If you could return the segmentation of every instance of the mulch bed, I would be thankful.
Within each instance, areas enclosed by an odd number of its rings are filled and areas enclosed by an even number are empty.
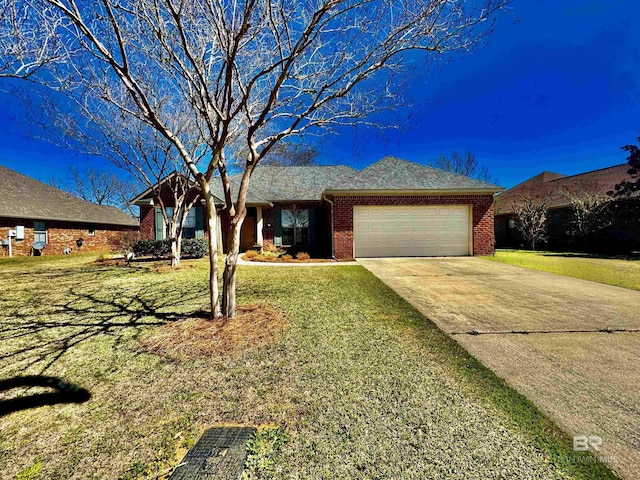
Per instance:
[[[141,348],[146,351],[174,359],[181,360],[190,360],[205,357],[231,355],[272,342],[286,328],[286,319],[283,311],[263,305],[237,307],[236,317],[222,321],[214,321],[200,317],[191,317],[168,323],[164,325],[153,329],[139,340]]]

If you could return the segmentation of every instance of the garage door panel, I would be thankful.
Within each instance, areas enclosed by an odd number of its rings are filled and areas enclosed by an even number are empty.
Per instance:
[[[354,249],[356,257],[397,256],[450,256],[470,254],[470,206],[354,206]]]

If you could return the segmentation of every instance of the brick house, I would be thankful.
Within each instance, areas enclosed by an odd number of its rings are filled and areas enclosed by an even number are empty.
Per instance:
[[[2,239],[2,256],[9,256],[9,240],[11,244],[11,256],[24,256],[34,254],[62,254],[66,248],[78,252],[77,239],[83,239],[80,252],[110,252],[122,250],[130,236],[137,238],[139,230],[139,221],[114,207],[97,205],[80,199],[70,194],[4,167],[0,166],[0,239]],[[33,249],[34,245],[44,247],[41,249]],[[10,231],[13,235],[9,239]]]
[[[487,255],[494,253],[494,223],[493,196],[501,187],[393,157],[386,157],[361,171],[347,166],[258,166],[253,173],[247,200],[247,214],[241,233],[241,250],[258,249],[271,245],[281,247],[292,253],[304,251],[314,256],[341,259],[360,257]],[[134,199],[141,210],[141,238],[164,238],[167,230],[151,192],[147,191]],[[194,209],[189,222],[190,234],[196,237],[207,234],[204,207],[200,202]],[[227,223],[222,209],[224,197],[219,179],[213,179],[212,191],[220,208],[222,227]],[[236,193],[240,179],[239,175],[231,177],[232,191]],[[221,228],[223,238],[227,229]]]
[[[569,176],[551,172],[543,172],[507,190],[496,198],[495,233],[497,248],[519,248],[524,245],[516,226],[516,217],[514,213],[514,205],[521,195],[528,195],[532,198],[545,199],[548,209],[547,220],[547,230],[548,240],[543,248],[560,251],[579,250],[584,249],[584,239],[577,239],[569,233],[572,227],[573,211],[566,193],[588,192],[606,197],[620,182],[633,180],[628,173],[629,165],[623,164]],[[609,212],[611,224],[589,237],[588,250],[606,253],[624,253],[635,250],[640,250],[640,226],[637,220],[640,206],[637,197],[628,199],[618,199],[612,202]]]

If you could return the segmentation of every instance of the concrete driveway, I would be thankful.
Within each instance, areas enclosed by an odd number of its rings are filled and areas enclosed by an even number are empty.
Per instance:
[[[468,351],[547,413],[570,435],[596,435],[602,438],[602,445],[597,455],[606,459],[613,468],[629,479],[640,479],[640,292],[488,261],[477,258],[395,258],[391,259],[362,259],[358,261],[465,347]],[[612,329],[625,331],[608,333]]]

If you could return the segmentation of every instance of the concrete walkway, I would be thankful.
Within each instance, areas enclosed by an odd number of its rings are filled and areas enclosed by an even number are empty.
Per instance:
[[[465,347],[468,351],[510,384],[533,401],[571,435],[600,436],[603,444],[595,455],[604,458],[611,467],[628,479],[640,479],[640,292],[479,259],[464,258],[387,259],[363,259],[358,261]]]

